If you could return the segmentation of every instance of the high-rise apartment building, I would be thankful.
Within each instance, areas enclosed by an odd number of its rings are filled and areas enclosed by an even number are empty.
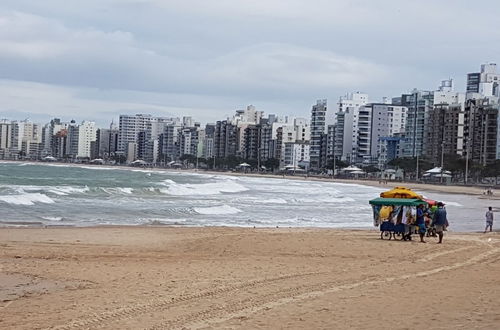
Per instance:
[[[364,106],[360,107],[358,111],[357,124],[358,129],[357,134],[357,143],[355,148],[353,148],[353,155],[352,160],[356,163],[361,163],[374,165],[378,165],[378,152],[379,148],[378,144],[381,137],[391,137],[395,135],[404,132],[407,114],[407,108],[403,106],[384,103],[371,103]]]
[[[499,115],[500,107],[499,103],[493,99],[489,98],[471,99],[466,101],[464,124],[464,147],[466,157],[473,162],[484,166],[489,164],[500,158],[500,153],[498,149],[499,145],[500,129],[500,119]]]
[[[144,114],[138,114],[136,115],[120,115],[119,120],[118,152],[126,154],[128,150],[128,144],[137,142],[139,132],[144,131],[151,131],[151,123],[153,119],[152,115]]]
[[[322,153],[322,145],[326,131],[327,99],[317,101],[316,105],[313,105],[311,112],[310,139],[310,165],[311,169],[315,170],[319,170],[323,162],[323,158],[327,156]]]
[[[96,134],[97,130],[95,122],[87,121],[83,121],[78,128],[78,151],[77,158],[91,158],[93,152],[96,148],[95,141],[96,143]]]
[[[355,162],[357,158],[358,121],[359,117],[359,109],[368,103],[368,95],[360,92],[347,94],[339,99],[338,106],[338,110],[336,114],[336,122],[334,147],[336,158],[351,163]]]
[[[407,107],[407,115],[403,145],[401,149],[401,157],[415,157],[423,155],[424,145],[425,129],[427,122],[427,113],[434,108],[434,92],[428,91],[415,90],[408,94],[403,94],[401,97],[401,105]]]
[[[230,120],[225,120],[221,121],[217,121],[215,128],[214,137],[214,151],[215,157],[220,158],[225,158],[231,156],[236,156],[236,152],[239,148],[237,136],[237,126],[233,125]]]
[[[472,73],[467,74],[467,99],[474,99],[488,97],[500,97],[500,72],[497,72],[497,65],[494,63],[490,63],[486,64],[482,64],[480,72]]]

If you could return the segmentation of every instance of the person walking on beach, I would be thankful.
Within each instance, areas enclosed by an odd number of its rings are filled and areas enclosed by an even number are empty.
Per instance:
[[[424,236],[426,232],[425,220],[424,215],[424,205],[422,204],[417,207],[416,214],[416,224],[418,227],[418,231],[420,238],[420,242],[425,243],[427,242],[425,241],[424,240]]]
[[[435,228],[439,238],[438,244],[441,244],[443,239],[444,231],[448,225],[447,214],[447,213],[444,207],[444,203],[440,202],[439,201],[437,205],[438,207],[434,214],[432,224]]]
[[[493,214],[492,207],[489,207],[488,210],[485,215],[486,219],[486,225],[484,233],[486,233],[489,226],[489,230],[490,232],[492,231],[493,219]]]

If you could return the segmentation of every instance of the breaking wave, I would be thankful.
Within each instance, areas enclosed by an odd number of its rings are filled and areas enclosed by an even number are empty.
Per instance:
[[[205,215],[217,215],[232,214],[236,214],[242,212],[240,209],[226,205],[221,205],[223,206],[205,207],[195,207],[194,209],[197,213]]]
[[[200,184],[178,184],[174,182],[166,183],[168,184],[167,188],[161,189],[159,190],[165,194],[177,196],[200,195],[214,195],[224,193],[234,193],[241,192],[249,190],[249,189],[240,184],[235,182],[231,180],[225,181]]]
[[[0,196],[0,201],[10,204],[15,205],[35,205],[35,203],[42,203],[49,204],[56,203],[51,198],[43,194],[39,193],[23,193],[25,194],[12,195],[8,195]]]

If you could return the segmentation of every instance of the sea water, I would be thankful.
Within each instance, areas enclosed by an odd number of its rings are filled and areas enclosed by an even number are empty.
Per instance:
[[[31,223],[78,226],[158,224],[198,226],[287,227],[364,228],[373,228],[372,213],[368,201],[386,189],[353,184],[274,178],[217,175],[200,172],[160,171],[117,167],[83,166],[2,162],[0,166],[0,225]],[[484,212],[490,202],[466,195],[428,193],[422,192],[428,197],[446,202],[452,229],[456,231],[473,231],[482,229]]]

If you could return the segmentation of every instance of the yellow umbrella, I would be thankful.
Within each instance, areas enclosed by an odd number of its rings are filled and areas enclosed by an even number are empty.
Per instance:
[[[385,192],[380,193],[380,197],[385,198],[402,198],[419,199],[423,199],[423,197],[415,192],[408,188],[402,187],[395,187],[395,188]]]

